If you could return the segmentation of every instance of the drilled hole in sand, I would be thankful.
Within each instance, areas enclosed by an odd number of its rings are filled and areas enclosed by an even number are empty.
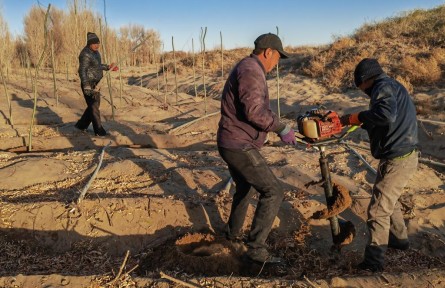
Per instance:
[[[176,247],[180,253],[187,255],[199,257],[204,257],[221,254],[230,254],[232,250],[228,246],[229,242],[225,241],[216,241],[214,236],[207,234],[201,234],[188,234],[175,242]]]
[[[162,270],[181,270],[187,273],[206,275],[237,275],[241,273],[242,266],[241,256],[243,252],[243,245],[237,246],[222,237],[216,237],[210,234],[193,233],[184,235],[173,243],[164,245],[155,249],[140,262],[141,266],[142,272]]]

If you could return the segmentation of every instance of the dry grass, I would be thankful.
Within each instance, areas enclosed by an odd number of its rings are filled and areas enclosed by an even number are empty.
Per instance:
[[[333,91],[340,91],[353,87],[352,76],[356,64],[363,58],[368,57],[377,58],[388,74],[396,78],[412,92],[416,87],[429,86],[442,86],[445,63],[445,4],[434,9],[428,10],[415,10],[400,16],[387,19],[379,23],[367,24],[358,29],[354,35],[347,37],[339,38],[326,49],[322,50],[308,58],[304,64],[301,71],[311,77],[321,78],[322,83]]]

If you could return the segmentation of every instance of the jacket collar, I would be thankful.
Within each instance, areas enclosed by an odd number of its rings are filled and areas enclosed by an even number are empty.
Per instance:
[[[262,69],[264,73],[265,75],[266,73],[266,72],[265,68],[262,63],[259,59],[259,57],[258,56],[254,54],[250,54],[250,57],[254,59],[255,59]]]

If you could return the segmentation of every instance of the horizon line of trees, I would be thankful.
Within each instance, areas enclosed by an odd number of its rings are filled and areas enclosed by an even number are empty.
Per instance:
[[[0,67],[8,72],[14,67],[33,67],[37,64],[39,56],[44,48],[54,46],[55,69],[60,71],[77,69],[79,53],[86,44],[87,32],[94,32],[99,36],[102,45],[101,49],[106,53],[108,62],[119,62],[125,66],[140,66],[144,64],[152,64],[159,60],[162,46],[159,33],[152,29],[148,29],[141,25],[135,24],[122,25],[119,29],[111,29],[105,26],[101,15],[93,13],[86,0],[69,0],[68,11],[61,10],[55,7],[51,8],[47,24],[49,37],[44,37],[44,25],[46,9],[37,5],[32,6],[23,19],[24,27],[24,34],[16,37],[12,36],[2,14],[0,12],[0,40],[2,44],[0,50]],[[50,53],[47,52],[41,68],[53,68]],[[132,51],[135,46],[142,42],[136,51]]]

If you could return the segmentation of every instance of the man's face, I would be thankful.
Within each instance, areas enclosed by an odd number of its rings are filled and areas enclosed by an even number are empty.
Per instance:
[[[280,55],[278,51],[273,49],[268,48],[265,52],[266,54],[267,64],[265,68],[267,73],[271,71],[278,63],[280,58]]]
[[[96,44],[90,44],[90,49],[94,51],[98,51],[100,47],[100,43]]]
[[[358,86],[359,89],[369,96],[371,96],[370,94],[372,89],[370,89],[372,86],[374,82],[374,80],[373,79],[369,79],[365,81]]]

